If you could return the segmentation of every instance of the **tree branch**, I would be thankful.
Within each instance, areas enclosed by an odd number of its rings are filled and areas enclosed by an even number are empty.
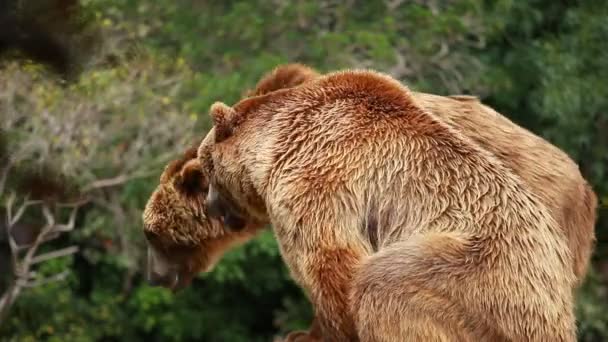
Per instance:
[[[93,190],[121,185],[131,180],[135,179],[148,177],[156,173],[154,172],[142,172],[137,174],[131,175],[122,174],[115,177],[106,179],[96,180],[92,182],[83,188],[83,192],[88,192]]]
[[[8,160],[6,165],[5,165],[0,173],[0,194],[1,196],[4,192],[4,191],[8,177],[9,172],[12,167],[12,164],[10,158],[7,158]]]
[[[31,263],[32,265],[53,259],[61,257],[70,255],[76,253],[80,249],[76,246],[71,246],[69,247],[63,248],[55,251],[46,253],[36,256],[32,258]]]
[[[69,275],[69,269],[43,279],[38,279],[38,274],[31,269],[35,265],[50,260],[74,254],[78,251],[78,246],[72,246],[38,255],[36,253],[42,244],[58,236],[62,233],[74,230],[76,214],[79,208],[85,201],[61,205],[65,207],[72,207],[68,221],[64,224],[57,224],[50,206],[42,202],[25,200],[13,216],[13,207],[17,198],[12,192],[6,203],[6,215],[7,223],[6,227],[10,248],[14,279],[0,299],[0,324],[7,318],[8,312],[23,289],[44,285],[53,282],[64,280]],[[27,209],[34,205],[41,205],[41,210],[46,222],[36,237],[33,243],[24,247],[17,244],[12,235],[12,229],[21,218]],[[25,255],[21,258],[19,251],[26,249]]]
[[[69,270],[65,270],[65,271],[43,279],[31,282],[25,282],[22,286],[26,288],[31,288],[40,286],[55,282],[61,281],[66,279],[69,274]]]

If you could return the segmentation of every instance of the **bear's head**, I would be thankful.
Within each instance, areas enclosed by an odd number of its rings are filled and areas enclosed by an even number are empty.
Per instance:
[[[257,223],[262,225],[268,223],[268,219],[264,202],[255,187],[250,170],[246,166],[245,159],[255,155],[248,148],[246,143],[247,139],[238,139],[240,135],[231,131],[235,126],[234,122],[236,113],[234,109],[220,102],[217,102],[211,106],[210,113],[214,122],[214,126],[198,148],[198,156],[205,176],[209,181],[206,200],[207,212],[212,218],[219,219],[223,225],[234,231],[239,231],[247,225]]]
[[[255,140],[260,141],[259,136],[265,134],[256,130],[251,130],[241,125],[249,116],[259,114],[257,108],[271,101],[273,97],[315,79],[321,75],[314,70],[301,64],[286,64],[278,67],[263,77],[257,84],[255,88],[247,93],[249,96],[232,107],[218,101],[212,105],[209,113],[215,126],[199,146],[198,155],[210,183],[206,202],[210,216],[222,219],[223,224],[234,230],[239,230],[248,222],[268,223],[268,215],[264,202],[254,185],[255,171],[246,167],[247,160],[261,155],[255,153],[249,139],[253,134],[258,136]]]
[[[198,273],[209,271],[224,253],[231,247],[249,240],[255,235],[259,227],[248,224],[237,224],[227,219],[232,225],[241,227],[237,232],[209,217],[205,203],[209,182],[202,172],[200,161],[196,156],[196,147],[187,150],[181,158],[170,163],[165,169],[160,178],[160,183],[150,197],[143,213],[143,221],[144,231],[148,245],[148,279],[151,284],[176,290],[187,286]],[[226,214],[230,216],[230,211],[226,209]]]

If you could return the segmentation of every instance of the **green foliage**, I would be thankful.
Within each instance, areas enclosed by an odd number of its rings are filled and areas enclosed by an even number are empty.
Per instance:
[[[140,217],[142,208],[156,184],[163,165],[204,134],[210,125],[206,112],[214,101],[234,102],[266,72],[282,62],[305,62],[323,71],[349,67],[371,67],[394,75],[413,89],[442,94],[474,93],[509,117],[564,149],[575,159],[604,202],[597,228],[598,240],[592,271],[580,292],[577,310],[581,342],[608,339],[608,134],[608,39],[608,3],[599,1],[453,1],[448,5],[430,1],[297,1],[179,1],[85,0],[83,6],[102,30],[105,41],[94,62],[72,84],[60,85],[36,65],[7,64],[0,82],[0,110],[6,150],[19,153],[19,160],[9,178],[8,190],[19,193],[20,172],[26,168],[53,170],[94,200],[79,210],[76,231],[48,248],[69,242],[81,248],[76,256],[42,264],[41,272],[71,271],[66,281],[28,289],[20,296],[7,321],[0,325],[0,336],[19,341],[172,340],[233,341],[268,341],[276,334],[308,327],[312,313],[309,303],[290,279],[270,229],[249,243],[228,253],[212,273],[198,277],[190,288],[176,294],[146,285],[143,279],[144,248]],[[99,180],[114,180],[123,175],[115,185],[95,187]],[[40,222],[33,214],[27,222]]]

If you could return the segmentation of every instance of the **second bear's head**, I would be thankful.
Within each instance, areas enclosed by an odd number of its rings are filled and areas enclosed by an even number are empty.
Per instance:
[[[210,218],[205,203],[209,182],[202,172],[200,162],[196,157],[196,148],[190,148],[181,158],[170,163],[162,173],[159,184],[149,199],[143,214],[144,231],[148,245],[148,279],[152,285],[157,285],[175,290],[187,286],[196,274],[210,270],[218,260],[229,248],[252,238],[260,227],[245,223],[236,231],[216,220]]]

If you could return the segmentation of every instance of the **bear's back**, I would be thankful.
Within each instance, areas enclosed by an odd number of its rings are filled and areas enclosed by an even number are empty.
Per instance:
[[[566,234],[570,248],[575,258],[575,272],[580,279],[585,276],[594,240],[594,224],[596,217],[597,198],[593,191],[581,174],[577,165],[567,154],[547,141],[513,122],[491,108],[481,103],[477,98],[469,96],[441,96],[422,93],[412,93],[419,104],[499,158],[507,167],[520,177],[533,192],[538,195],[551,212]]]
[[[412,206],[405,201],[420,202],[416,212],[429,217],[416,220],[423,222],[438,214],[437,202],[442,202],[456,215],[469,216],[471,223],[486,220],[490,225],[502,221],[488,216],[509,216],[514,229],[532,228],[554,230],[556,225],[544,204],[539,201],[516,175],[498,159],[475,142],[420,106],[407,88],[388,76],[369,71],[343,71],[329,74],[283,95],[290,100],[284,102],[274,99],[276,113],[270,125],[280,127],[281,136],[274,138],[278,145],[278,163],[273,170],[289,170],[289,178],[304,182],[315,182],[311,189],[322,187],[337,191],[341,188],[356,188],[394,203],[395,207]],[[494,212],[487,208],[500,206],[503,212]],[[487,206],[486,210],[475,206]],[[481,230],[489,227],[476,227]]]

